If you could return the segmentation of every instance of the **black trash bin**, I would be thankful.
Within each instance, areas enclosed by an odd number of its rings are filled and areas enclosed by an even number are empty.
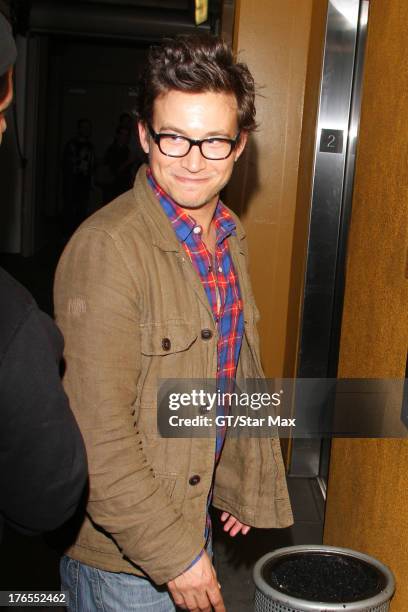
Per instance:
[[[395,579],[389,568],[372,557],[350,549],[319,545],[306,545],[282,548],[263,556],[254,566],[254,580],[256,585],[255,600],[255,612],[301,612],[348,611],[385,612],[389,610],[389,604],[395,590]]]

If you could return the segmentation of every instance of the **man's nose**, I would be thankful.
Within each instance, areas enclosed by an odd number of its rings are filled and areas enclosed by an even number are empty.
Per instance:
[[[193,145],[187,155],[181,159],[182,166],[186,169],[191,172],[198,172],[206,167],[206,160],[202,155],[200,149],[198,145]]]

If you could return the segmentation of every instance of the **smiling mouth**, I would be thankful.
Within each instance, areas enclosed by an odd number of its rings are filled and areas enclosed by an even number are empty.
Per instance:
[[[175,178],[179,181],[185,183],[197,183],[195,184],[203,183],[209,180],[209,177],[194,178],[179,176],[176,175]]]

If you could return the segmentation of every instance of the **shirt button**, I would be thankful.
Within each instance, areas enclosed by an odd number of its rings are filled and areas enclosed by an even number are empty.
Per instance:
[[[218,267],[218,272],[222,273],[223,270],[221,266]]]
[[[193,228],[193,232],[196,234],[200,234],[202,231],[202,229],[200,225],[198,225]]]
[[[213,332],[209,329],[204,329],[202,330],[201,331],[201,338],[204,340],[208,340],[212,338],[213,334]]]
[[[200,481],[201,479],[199,475],[193,475],[191,478],[190,476],[189,483],[192,487],[193,486],[197,485]]]
[[[171,347],[171,343],[170,339],[166,337],[162,339],[162,349],[165,351],[169,351]]]

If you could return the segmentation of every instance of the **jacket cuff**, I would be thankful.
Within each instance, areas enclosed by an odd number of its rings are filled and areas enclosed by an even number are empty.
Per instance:
[[[190,569],[195,565],[202,556],[204,552],[205,549],[203,548],[200,552],[194,559],[190,564],[184,571],[186,571]]]

